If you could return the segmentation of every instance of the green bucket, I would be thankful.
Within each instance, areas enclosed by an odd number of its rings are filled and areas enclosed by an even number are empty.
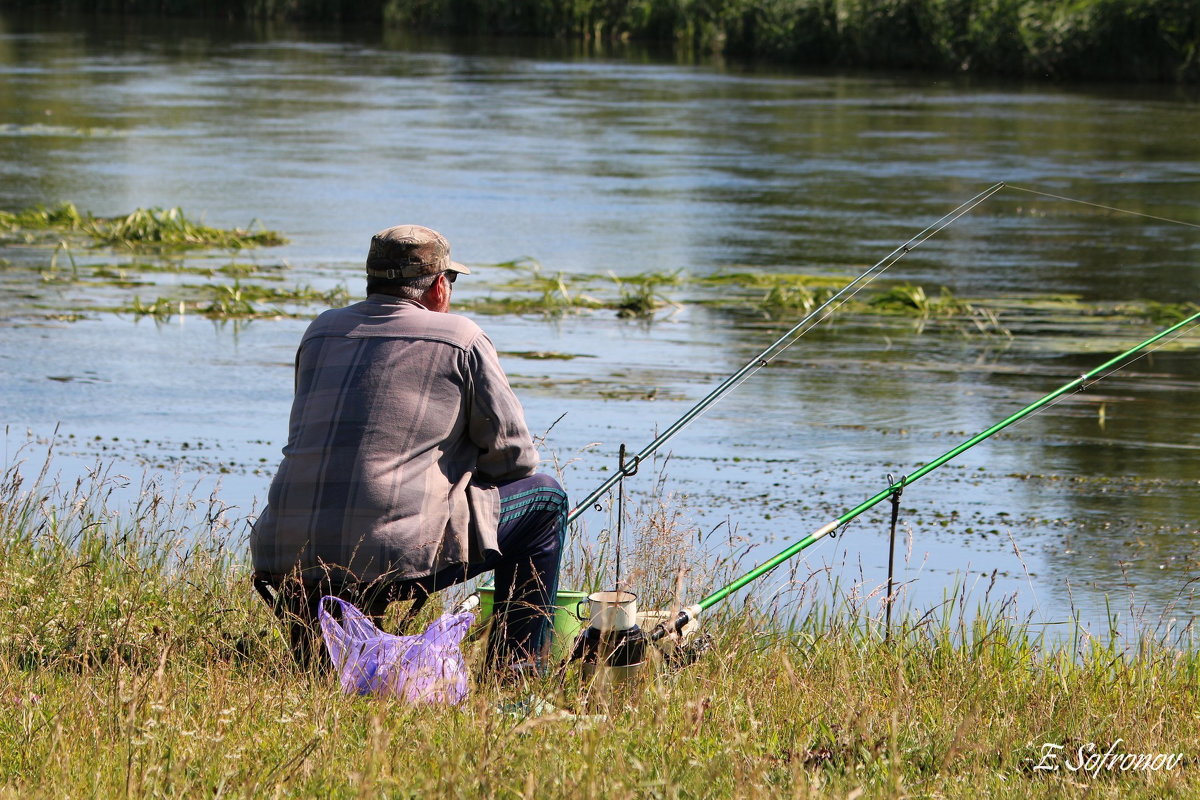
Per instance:
[[[567,658],[583,626],[583,622],[578,615],[579,604],[587,599],[589,593],[559,588],[557,592],[550,649],[550,658],[554,663]],[[487,585],[475,588],[480,596],[479,623],[486,623],[492,615],[494,600],[494,586]]]

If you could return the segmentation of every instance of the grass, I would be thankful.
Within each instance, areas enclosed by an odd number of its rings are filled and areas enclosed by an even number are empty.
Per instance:
[[[24,480],[11,465],[0,481],[0,704],[0,778],[5,796],[450,797],[482,798],[681,797],[1187,797],[1198,792],[1200,657],[1189,630],[1171,641],[1147,640],[1133,649],[1080,636],[1069,646],[1047,646],[999,605],[956,616],[957,603],[906,615],[888,645],[865,607],[807,605],[799,616],[771,621],[768,609],[726,609],[707,620],[716,648],[686,669],[656,671],[647,686],[614,703],[585,694],[573,673],[535,688],[562,707],[608,714],[602,721],[582,722],[497,710],[521,693],[480,680],[461,709],[429,708],[341,695],[332,681],[293,670],[271,616],[249,590],[241,537],[245,526],[214,498],[190,498],[150,481],[137,488],[100,465],[80,481],[58,486],[48,472]],[[1121,753],[1184,753],[1182,767],[1154,772],[1035,772],[1044,743],[1065,745],[1064,758],[1092,742],[1103,751],[1119,739]],[[645,547],[664,537],[669,550],[692,535],[656,512],[654,525],[638,524]],[[467,658],[477,664],[480,644],[471,644]]]

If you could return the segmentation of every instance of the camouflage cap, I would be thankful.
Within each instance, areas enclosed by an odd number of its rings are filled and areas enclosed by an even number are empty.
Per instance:
[[[418,277],[449,271],[470,275],[470,268],[450,260],[450,245],[444,237],[432,229],[415,225],[397,225],[373,235],[366,263],[366,272],[369,277],[392,279]]]

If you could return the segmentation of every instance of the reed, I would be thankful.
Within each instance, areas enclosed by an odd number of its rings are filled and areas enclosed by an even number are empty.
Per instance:
[[[475,33],[522,33],[601,39],[634,38],[674,42],[693,52],[764,58],[795,64],[861,66],[1036,77],[1193,82],[1199,79],[1200,7],[1185,0],[1080,0],[1067,4],[1038,0],[684,0],[636,0],[620,3],[586,2],[498,3],[479,0],[387,0],[384,16],[394,24]]]
[[[454,711],[341,695],[332,680],[293,670],[273,618],[248,588],[243,521],[214,496],[195,498],[151,478],[138,486],[100,464],[82,479],[59,484],[49,460],[40,475],[8,464],[0,482],[0,704],[0,779],[11,796],[440,797],[486,798],[854,796],[1131,797],[1194,796],[1200,788],[1199,654],[1191,627],[1132,646],[1079,632],[1065,644],[1049,644],[1020,621],[1009,603],[982,602],[973,613],[959,588],[936,608],[903,610],[889,644],[879,633],[879,605],[850,590],[829,603],[813,600],[804,581],[784,597],[715,612],[705,621],[716,640],[713,650],[683,670],[658,668],[645,688],[615,703],[587,693],[571,671],[533,687],[559,707],[604,716],[575,720],[516,703],[525,693],[478,679],[465,706]],[[1184,753],[1182,766],[1154,771],[1037,771],[1045,744],[1065,745],[1062,764],[1091,743],[1103,751],[1118,740],[1121,753]],[[693,532],[654,528],[687,524],[669,513],[645,528],[646,541],[677,547]],[[480,643],[473,642],[467,658],[478,665]]]

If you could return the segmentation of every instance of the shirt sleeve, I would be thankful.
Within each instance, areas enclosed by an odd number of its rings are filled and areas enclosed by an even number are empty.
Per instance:
[[[481,332],[466,355],[471,384],[468,412],[468,430],[470,438],[481,449],[476,466],[476,478],[486,482],[503,483],[529,476],[535,472],[538,456],[526,424],[522,407],[510,386],[491,341]]]

